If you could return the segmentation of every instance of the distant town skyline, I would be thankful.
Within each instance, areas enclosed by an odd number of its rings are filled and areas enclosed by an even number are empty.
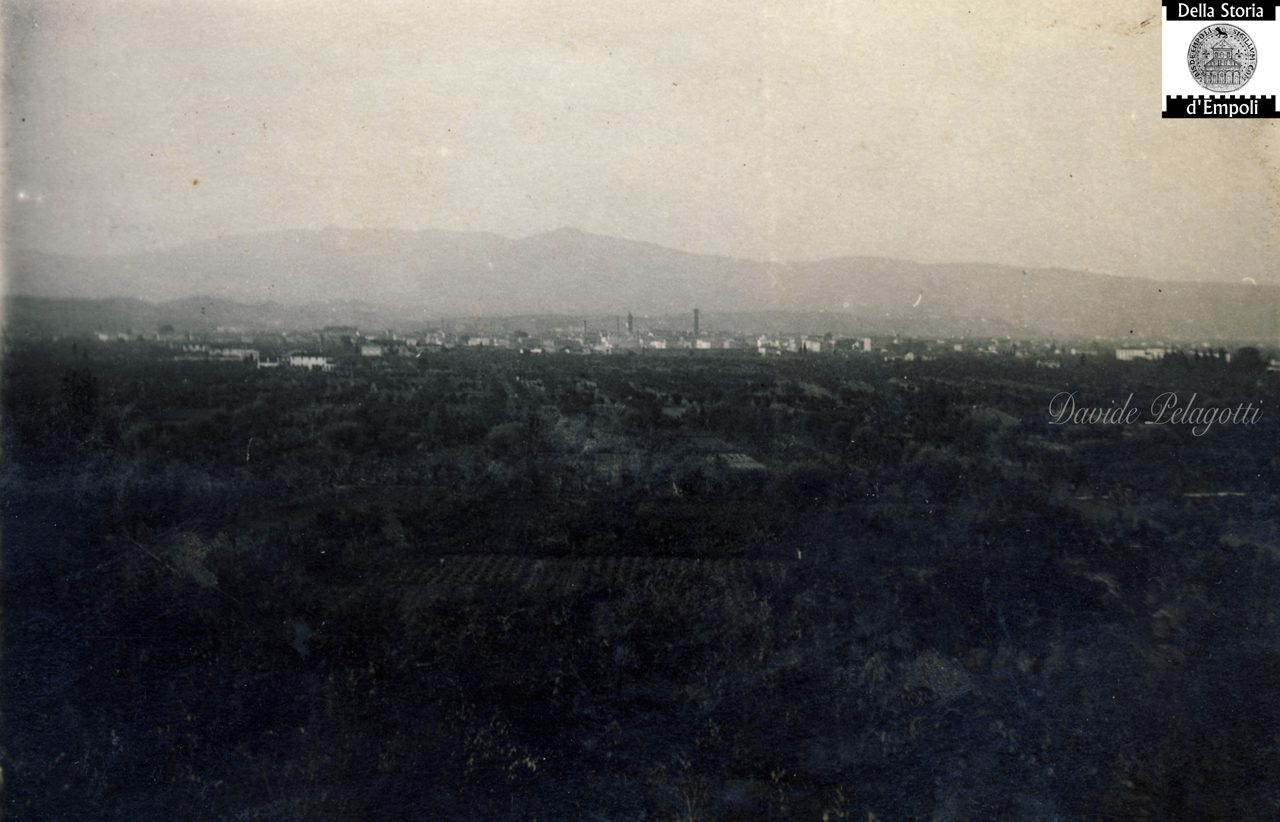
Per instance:
[[[275,230],[320,228],[480,231],[521,238],[565,226],[705,254],[784,262],[861,255],[927,262],[985,262],[1169,279],[1280,283],[1280,132],[1272,121],[1179,122],[1159,118],[1160,10],[1148,2],[1031,3],[996,0],[972,9],[914,2],[658,3],[552,0],[536,8],[503,2],[320,4],[299,1],[53,4],[19,0],[5,5],[5,241],[15,247],[81,254],[125,252]]]

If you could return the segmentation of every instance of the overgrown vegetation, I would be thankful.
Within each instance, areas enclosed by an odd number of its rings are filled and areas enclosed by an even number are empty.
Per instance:
[[[1249,401],[1280,408],[1276,379],[1256,369],[1084,363],[1049,373],[1015,362],[960,357],[927,363],[673,355],[531,358],[467,350],[317,373],[167,360],[161,348],[64,342],[21,344],[4,358],[4,771],[7,808],[13,819],[1116,819],[1270,819],[1280,815],[1280,655],[1276,419],[1194,436],[1185,427],[1048,426],[1047,399],[1064,390],[1097,400],[1196,391],[1204,405]]]

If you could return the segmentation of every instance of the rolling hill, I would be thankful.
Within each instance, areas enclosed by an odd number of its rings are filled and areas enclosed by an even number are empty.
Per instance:
[[[1027,269],[987,264],[926,264],[877,258],[849,257],[794,263],[773,263],[688,253],[652,244],[563,229],[516,240],[485,233],[327,229],[237,236],[171,248],[91,258],[14,249],[8,254],[8,294],[64,300],[115,300],[113,311],[138,300],[132,311],[166,316],[189,313],[193,298],[218,307],[239,324],[278,325],[292,315],[323,316],[329,304],[334,318],[356,313],[397,320],[446,316],[510,316],[536,314],[677,314],[699,305],[705,312],[822,314],[911,334],[948,334],[1276,341],[1280,287],[1239,283],[1172,282],[1112,276],[1062,269]],[[141,307],[171,304],[169,312]]]

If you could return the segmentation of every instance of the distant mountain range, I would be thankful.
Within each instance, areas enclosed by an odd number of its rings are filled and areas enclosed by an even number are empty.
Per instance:
[[[1029,269],[987,264],[926,264],[855,256],[797,263],[773,263],[694,254],[645,243],[563,229],[517,240],[479,232],[330,230],[236,236],[173,248],[91,258],[14,249],[8,253],[8,294],[57,300],[9,300],[12,327],[42,327],[74,317],[101,326],[109,316],[141,328],[165,321],[176,326],[210,323],[212,311],[222,324],[261,328],[304,327],[337,322],[424,324],[445,316],[596,315],[677,315],[699,306],[707,317],[744,313],[805,318],[804,325],[825,323],[834,331],[858,329],[916,335],[997,335],[1279,342],[1280,288],[1242,283],[1167,282],[1055,269]]]

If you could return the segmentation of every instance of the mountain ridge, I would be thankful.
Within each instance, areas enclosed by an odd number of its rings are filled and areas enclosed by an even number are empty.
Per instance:
[[[1162,281],[1059,268],[1029,268],[987,263],[921,263],[878,257],[848,256],[797,262],[769,262],[687,252],[644,241],[609,237],[565,227],[516,239],[485,232],[333,228],[238,235],[156,250],[87,258],[12,248],[8,255],[7,295],[80,300],[131,297],[158,304],[199,296],[246,305],[272,302],[289,307],[326,303],[359,303],[392,311],[397,316],[501,316],[567,314],[677,314],[695,307],[722,312],[827,312],[928,332],[1011,327],[1026,336],[1249,339],[1276,341],[1280,311],[1280,287],[1197,281]]]

